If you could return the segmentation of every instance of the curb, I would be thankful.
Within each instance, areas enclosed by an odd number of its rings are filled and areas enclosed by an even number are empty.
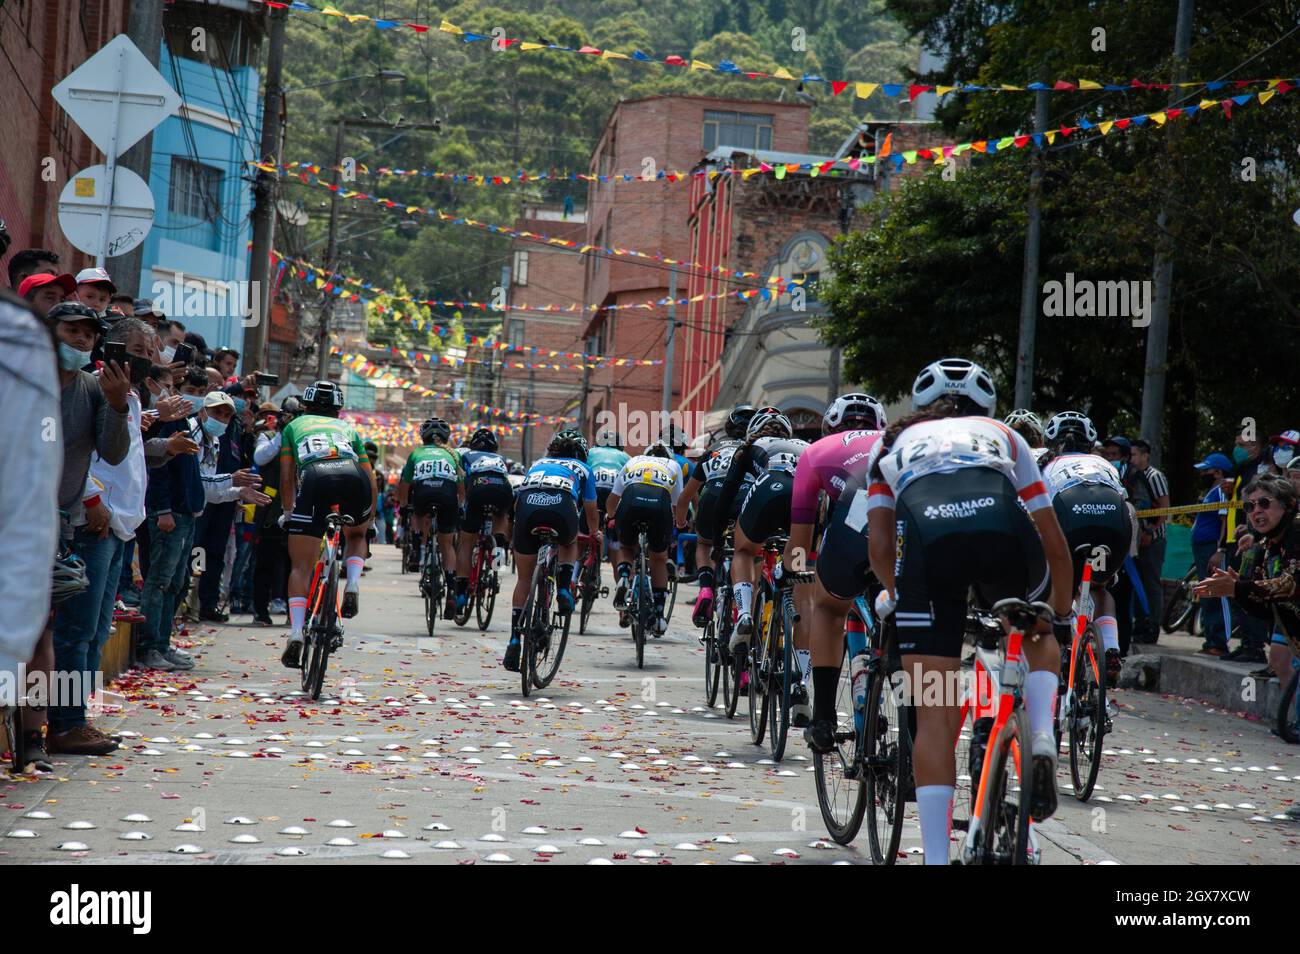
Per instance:
[[[1199,639],[1181,634],[1162,635],[1160,643],[1141,646],[1143,653],[1130,655],[1125,661],[1125,670],[1145,670],[1148,684],[1128,683],[1136,687],[1199,700],[1219,708],[1252,716],[1271,723],[1276,717],[1283,689],[1278,680],[1253,678],[1249,673],[1261,667],[1258,663],[1238,663],[1197,655],[1194,647],[1199,646]],[[1150,684],[1153,673],[1158,675],[1154,685]]]

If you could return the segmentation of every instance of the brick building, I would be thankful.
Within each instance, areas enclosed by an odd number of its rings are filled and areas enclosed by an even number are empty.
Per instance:
[[[718,146],[798,152],[808,149],[809,105],[693,96],[658,96],[621,102],[611,114],[591,158],[590,173],[614,175],[688,171]],[[668,329],[666,308],[608,310],[610,305],[636,304],[669,297],[670,267],[629,257],[585,256],[585,302],[598,307],[587,327],[593,351],[633,358],[662,358]],[[687,223],[693,206],[691,185],[663,181],[590,184],[585,241],[593,245],[636,249],[683,261],[695,259]],[[625,421],[629,413],[660,411],[665,373],[663,367],[602,369],[591,374],[585,411],[586,431],[603,411]],[[685,297],[691,277],[688,267],[677,267],[677,298]],[[674,405],[682,392],[682,365],[677,363],[673,383]]]
[[[514,240],[510,273],[509,310],[504,317],[501,337],[510,344],[571,353],[583,353],[583,335],[589,313],[579,306],[583,299],[584,257],[574,250],[530,240]],[[581,363],[573,359],[504,351],[493,354],[499,369],[494,398],[483,401],[511,410],[558,416],[574,414],[581,401],[583,376],[582,371],[514,368],[510,364],[552,363],[566,365]],[[515,225],[515,229],[580,243],[587,240],[588,219],[584,210],[567,213],[555,206],[527,206]],[[544,424],[528,428],[523,435],[502,439],[503,452],[517,459],[532,459],[540,455],[554,427]],[[471,349],[471,358],[485,358],[483,351]],[[571,310],[545,310],[549,306]]]
[[[48,247],[59,254],[61,264],[72,273],[94,261],[68,244],[58,225],[57,200],[71,173],[103,161],[102,155],[54,101],[51,92],[56,84],[117,34],[127,31],[128,0],[21,0],[4,4],[0,17],[0,114],[5,118],[5,135],[0,138],[0,214],[12,239],[11,251],[29,247]]]

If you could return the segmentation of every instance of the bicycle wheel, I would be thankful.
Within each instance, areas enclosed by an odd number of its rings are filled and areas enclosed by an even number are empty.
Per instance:
[[[861,746],[856,725],[851,683],[848,678],[847,648],[842,655],[835,701],[836,725],[834,750],[825,754],[813,753],[818,802],[824,824],[832,840],[847,846],[856,838],[863,820],[867,803],[863,772],[860,765]]]
[[[863,753],[865,803],[871,807],[872,819],[868,832],[873,862],[878,865],[892,865],[896,861],[902,831],[911,765],[911,735],[907,723],[907,711],[898,705],[899,699],[892,686],[888,669],[882,662],[873,672],[866,701]]]
[[[645,535],[641,534],[641,544],[636,569],[636,577],[633,582],[634,602],[632,618],[632,627],[636,650],[637,668],[644,668],[644,653],[651,613],[653,612],[653,593],[650,581],[648,563],[645,552]]]
[[[763,672],[768,666],[769,639],[767,628],[762,626],[764,604],[766,597],[760,593],[754,593],[754,616],[756,631],[752,636],[746,656],[748,660],[748,697],[751,740],[754,745],[761,745],[766,733],[770,695]]]
[[[781,761],[784,755],[790,724],[790,698],[794,669],[792,619],[784,598],[776,601],[771,626],[773,634],[780,639],[780,645],[773,648],[771,654],[771,675],[768,682],[772,697],[769,706],[769,743],[772,759],[777,762]]]
[[[1198,578],[1194,566],[1182,579],[1165,607],[1161,627],[1166,634],[1181,630],[1190,622],[1197,605],[1192,597],[1191,588]]]
[[[1073,710],[1069,715],[1069,755],[1074,794],[1079,801],[1086,802],[1092,794],[1100,767],[1107,719],[1104,650],[1100,634],[1095,625],[1089,622],[1080,646],[1080,656],[1075,665],[1075,686]]]
[[[494,568],[482,568],[480,572],[479,580],[474,602],[477,621],[480,631],[486,631],[491,621],[499,588],[499,580],[498,571]]]
[[[969,711],[962,721],[954,747],[956,781],[951,816],[951,828],[954,833],[960,833],[957,838],[949,840],[950,861],[960,862],[963,843],[970,826],[974,800],[974,787],[979,781],[973,777],[970,763],[973,727],[973,719]]]
[[[716,702],[721,681],[723,669],[716,639],[716,625],[714,620],[710,619],[704,630],[703,642],[705,669],[705,683],[706,705],[712,709]]]
[[[599,568],[597,563],[584,564],[579,583],[580,590],[579,601],[579,634],[585,634],[590,616],[599,592]]]
[[[551,620],[547,628],[547,634],[543,647],[535,654],[534,673],[533,679],[535,688],[542,689],[549,685],[558,671],[567,643],[572,614],[556,612],[551,614]]]
[[[476,601],[475,597],[479,584],[476,580],[473,591],[467,591],[467,598],[463,608],[458,605],[453,615],[453,619],[457,626],[463,627],[467,624],[473,611],[473,605]],[[476,565],[480,563],[479,557],[480,549],[477,543],[472,552],[471,565]],[[482,572],[480,567],[480,579]]]
[[[1289,744],[1297,744],[1300,740],[1300,726],[1297,725],[1298,719],[1296,704],[1297,687],[1300,682],[1300,670],[1295,670],[1283,691],[1277,712],[1276,725],[1277,734]]]
[[[733,624],[732,616],[733,608],[729,588],[725,588],[719,597],[717,614],[715,617],[716,643],[719,655],[719,663],[722,673],[724,712],[727,719],[733,718],[738,707],[743,659],[739,654],[732,654],[729,647]]]
[[[668,585],[668,590],[666,595],[664,619],[670,623],[677,596],[679,582],[678,577],[678,570],[674,561],[670,560],[667,567],[668,573],[667,579]]]
[[[1017,865],[1029,864],[1029,829],[1032,773],[1029,769],[1031,737],[1026,710],[1018,706],[1010,715],[988,763],[989,778],[981,819],[981,836],[978,859],[980,864]]]
[[[319,700],[332,646],[333,634],[337,619],[337,567],[332,565],[325,580],[321,601],[321,608],[314,619],[309,642],[304,645],[303,654],[309,656],[303,677],[304,683],[303,688],[312,700]]]

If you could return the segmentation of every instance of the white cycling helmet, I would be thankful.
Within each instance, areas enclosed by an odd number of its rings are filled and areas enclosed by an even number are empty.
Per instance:
[[[992,378],[982,367],[966,359],[958,358],[946,358],[928,365],[916,378],[913,387],[913,409],[920,409],[945,396],[959,396],[967,398],[991,415],[996,405],[996,392]]]
[[[1044,431],[1044,435],[1049,442],[1055,442],[1071,434],[1079,435],[1091,445],[1097,440],[1097,434],[1094,426],[1089,418],[1081,412],[1075,411],[1063,411],[1053,416],[1048,422]]]
[[[881,430],[887,426],[887,416],[883,405],[875,398],[865,393],[855,392],[839,396],[828,407],[823,415],[822,426],[822,436],[849,430]]]
[[[755,412],[748,424],[746,430],[746,440],[751,442],[763,435],[765,430],[779,429],[781,433],[773,435],[789,439],[793,436],[793,425],[789,418],[776,407],[764,407]]]

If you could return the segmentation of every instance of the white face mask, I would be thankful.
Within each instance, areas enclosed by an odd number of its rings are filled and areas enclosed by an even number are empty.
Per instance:
[[[168,364],[172,363],[175,353],[175,346],[170,346],[161,350],[161,355],[164,364]]]
[[[1278,447],[1274,450],[1273,457],[1274,463],[1280,468],[1285,468],[1291,461],[1295,455],[1294,448],[1289,446],[1285,447]]]

